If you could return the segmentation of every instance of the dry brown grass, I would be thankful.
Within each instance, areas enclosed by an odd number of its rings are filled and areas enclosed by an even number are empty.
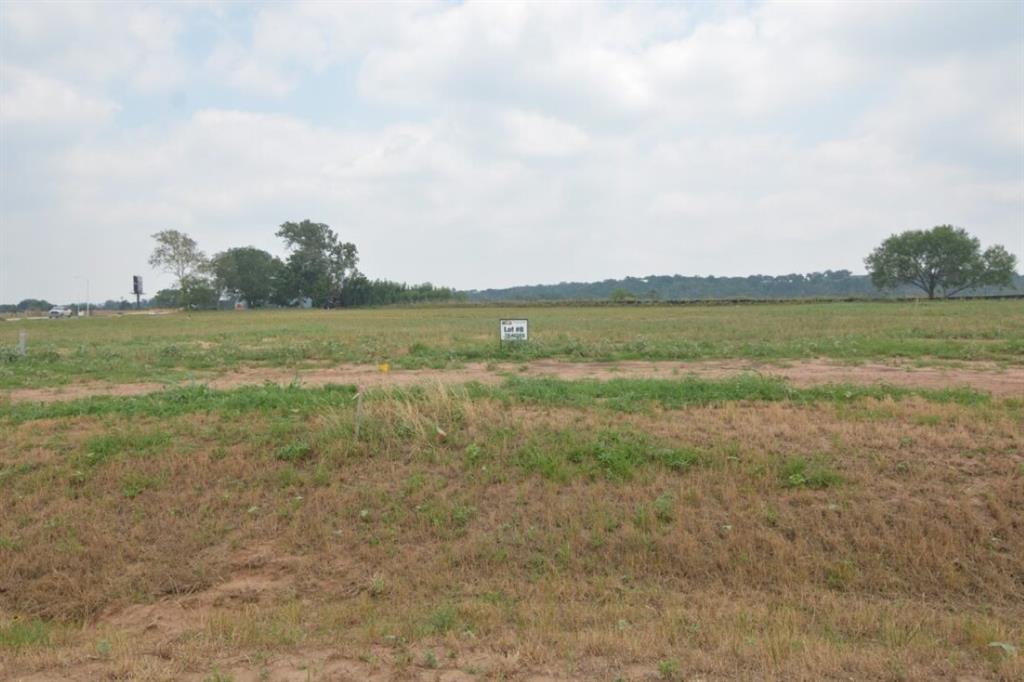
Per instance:
[[[298,679],[306,663],[313,679],[432,679],[439,674],[524,679],[529,675],[566,674],[582,679],[718,678],[843,679],[1021,678],[1024,666],[990,642],[1024,644],[1024,450],[1019,413],[997,406],[967,407],[910,400],[833,405],[747,404],[630,414],[595,410],[512,408],[437,386],[424,397],[368,400],[356,443],[353,409],[310,417],[191,415],[163,421],[112,416],[23,424],[2,435],[2,463],[9,474],[0,484],[0,627],[38,617],[49,620],[49,642],[0,648],[0,675],[101,679],[201,679],[215,669],[240,679]],[[657,465],[638,466],[622,479],[569,467],[567,477],[552,480],[517,464],[522,447],[611,431],[696,453],[694,465],[679,472]],[[795,457],[838,477],[829,487],[792,486],[784,474]],[[105,459],[90,463],[89,453],[106,448]]]

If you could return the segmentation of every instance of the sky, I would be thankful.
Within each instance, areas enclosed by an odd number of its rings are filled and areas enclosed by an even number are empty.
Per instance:
[[[999,242],[1024,261],[1024,2],[583,3],[441,2],[406,3],[26,2],[0,2],[0,303],[30,297],[59,302],[94,299],[130,297],[132,274],[142,274],[149,294],[174,282],[147,265],[155,231],[174,228],[190,234],[208,254],[248,245],[285,255],[275,231],[282,222],[308,218],[328,225],[359,248],[361,270],[369,276],[468,289],[665,274],[708,275],[780,274],[837,268],[863,272],[863,257],[890,233],[948,223],[964,227],[987,245]]]

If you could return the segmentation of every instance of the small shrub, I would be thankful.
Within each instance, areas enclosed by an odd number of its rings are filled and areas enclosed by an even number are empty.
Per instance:
[[[427,622],[427,630],[428,634],[443,634],[451,630],[456,626],[457,620],[457,613],[454,607],[450,605],[444,605],[434,610],[429,616]]]

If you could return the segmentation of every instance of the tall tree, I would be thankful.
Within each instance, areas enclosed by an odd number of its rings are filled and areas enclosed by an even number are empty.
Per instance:
[[[186,277],[200,274],[208,263],[205,254],[199,250],[196,241],[186,234],[177,230],[164,230],[151,236],[156,240],[157,244],[149,259],[149,263],[152,267],[157,268],[175,276],[178,290],[182,289]]]
[[[1017,258],[1001,246],[995,245],[982,252],[979,239],[969,235],[964,229],[941,224],[929,230],[907,231],[890,237],[865,258],[865,263],[874,285],[880,289],[894,288],[903,284],[913,285],[925,291],[931,300],[938,292],[947,297],[968,289],[984,286],[1012,286]]]
[[[243,299],[249,307],[258,307],[272,299],[283,275],[284,265],[279,259],[264,251],[253,247],[238,247],[216,254],[211,260],[211,268],[218,288],[234,297]]]
[[[316,306],[332,307],[340,303],[341,291],[348,276],[354,273],[358,258],[356,246],[349,242],[342,242],[327,224],[311,222],[307,219],[298,223],[285,221],[275,235],[283,239],[291,252],[285,264],[284,289],[291,298],[310,297]]]

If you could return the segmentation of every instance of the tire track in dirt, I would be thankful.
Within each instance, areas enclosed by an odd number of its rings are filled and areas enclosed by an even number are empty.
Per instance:
[[[279,368],[253,368],[195,382],[219,390],[270,382],[281,385],[297,382],[308,388],[332,384],[350,384],[363,388],[385,386],[405,386],[422,383],[462,384],[474,381],[490,384],[498,383],[508,376],[551,377],[572,380],[586,379],[643,378],[681,379],[690,376],[715,379],[750,373],[779,377],[797,386],[812,386],[832,383],[883,384],[905,387],[938,389],[954,387],[967,387],[1004,397],[1024,396],[1024,367],[1001,368],[992,363],[975,363],[953,367],[915,367],[905,364],[880,364],[843,365],[820,360],[802,361],[780,365],[738,360],[693,362],[660,361],[572,362],[542,360],[526,363],[472,363],[450,369],[395,369],[384,373],[372,365],[346,364],[316,369],[290,370]],[[11,402],[56,402],[98,396],[138,396],[160,391],[174,384],[85,382],[54,388],[13,389],[4,393]]]

